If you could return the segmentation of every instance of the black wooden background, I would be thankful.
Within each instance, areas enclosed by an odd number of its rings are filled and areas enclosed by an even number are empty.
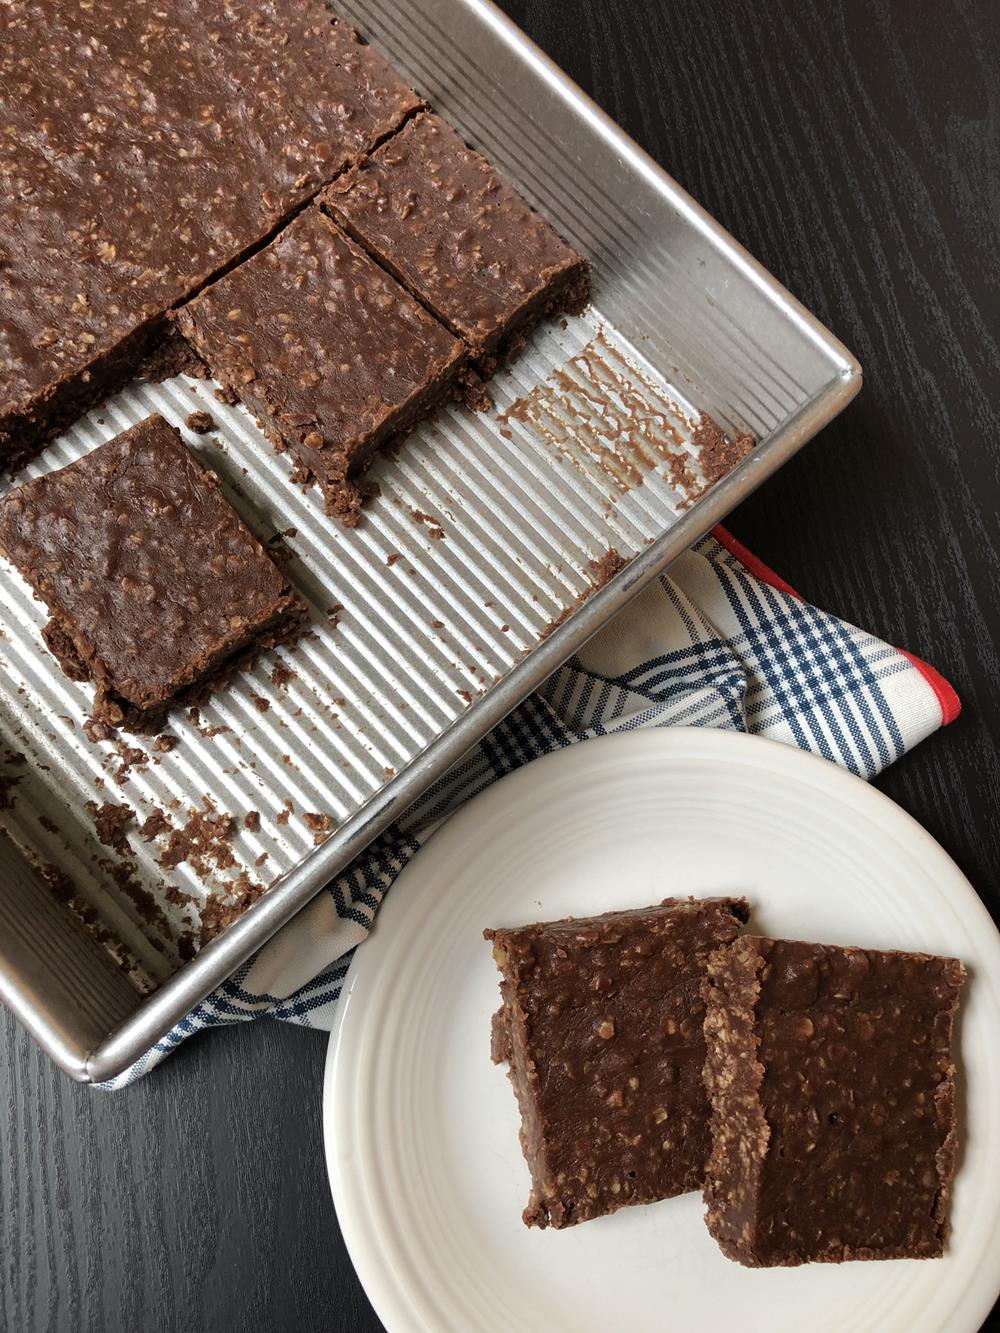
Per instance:
[[[878,784],[918,818],[950,851],[996,913],[1000,909],[998,789],[1000,570],[993,548],[1000,534],[1000,78],[1000,3],[990,0],[502,0],[509,14],[857,354],[867,379],[857,403],[731,519],[733,532],[814,601],[931,659],[953,680],[966,706],[961,719],[886,774]],[[5,1014],[0,1014],[0,1325],[4,1333],[62,1330],[360,1331],[378,1328],[340,1238],[323,1167],[320,1120],[324,1038],[266,1022],[197,1038],[142,1084],[117,1096],[80,1089],[55,1072]]]

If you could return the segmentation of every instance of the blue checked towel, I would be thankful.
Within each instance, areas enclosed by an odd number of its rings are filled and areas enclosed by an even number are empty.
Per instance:
[[[808,604],[720,528],[671,565],[670,573],[653,582],[600,633],[515,710],[222,987],[201,1003],[143,1058],[105,1088],[125,1086],[150,1071],[186,1039],[205,1028],[267,1016],[310,1027],[328,1030],[354,949],[366,938],[379,904],[398,874],[447,815],[493,782],[543,753],[597,736],[648,727],[709,726],[760,734],[811,751],[870,779],[959,712],[959,701],[946,681],[918,659]]]

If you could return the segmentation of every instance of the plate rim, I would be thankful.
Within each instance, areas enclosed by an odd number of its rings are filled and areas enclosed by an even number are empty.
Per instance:
[[[995,954],[996,970],[986,974],[1000,978],[1000,931],[971,882],[945,848],[909,812],[876,787],[833,762],[782,741],[717,728],[673,726],[640,730],[589,739],[584,749],[592,756],[598,748],[610,757],[614,751],[640,745],[666,750],[666,757],[751,765],[746,753],[763,755],[763,767],[804,779],[804,785],[820,789],[831,786],[850,801],[851,796],[880,809],[918,852],[922,848],[950,867],[949,902],[956,890],[961,896],[957,910],[970,929],[978,922],[983,934],[982,950]],[[379,1318],[388,1331],[427,1328],[410,1302],[405,1286],[393,1282],[391,1266],[379,1261],[377,1237],[371,1233],[371,1218],[362,1218],[352,1196],[365,1182],[352,1180],[347,1169],[349,1158],[335,1149],[339,1065],[344,1029],[352,1020],[354,989],[379,962],[370,940],[355,955],[348,970],[330,1034],[324,1068],[321,1110],[326,1168],[340,1229],[358,1278]],[[582,746],[572,745],[544,755],[503,776],[447,817],[403,870],[395,883],[409,872],[428,847],[461,838],[467,827],[488,816],[490,804],[500,803],[513,786],[537,781],[539,772],[571,767]],[[1000,1237],[994,1236],[996,1257],[992,1281],[967,1286],[949,1316],[952,1321],[966,1313],[970,1322],[960,1327],[976,1333],[1000,1296]],[[372,938],[379,932],[377,919]]]

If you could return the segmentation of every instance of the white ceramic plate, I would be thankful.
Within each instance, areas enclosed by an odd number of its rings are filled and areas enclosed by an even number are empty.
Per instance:
[[[537,761],[494,786],[451,819],[400,877],[350,971],[326,1070],[325,1127],[328,1164],[340,1223],[363,1284],[387,1329],[498,1333],[503,1330],[632,1333],[648,1330],[780,1330],[974,1333],[988,1312],[1000,1282],[1000,937],[971,886],[932,838],[886,797],[827,762],[774,743],[711,730],[658,730],[593,741]],[[666,895],[746,892],[753,904],[752,928],[771,935],[956,954],[971,970],[960,1021],[962,1146],[953,1206],[953,1237],[946,1258],[749,1271],[725,1259],[706,1232],[697,1195],[631,1209],[560,1232],[528,1230],[520,1221],[530,1182],[518,1145],[516,1104],[504,1072],[489,1062],[490,1017],[498,1002],[497,975],[482,929],[653,903]]]

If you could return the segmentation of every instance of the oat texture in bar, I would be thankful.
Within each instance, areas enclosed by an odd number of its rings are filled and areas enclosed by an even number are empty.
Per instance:
[[[538,319],[566,310],[579,312],[589,296],[589,266],[490,164],[464,144],[455,131],[434,114],[424,113],[411,120],[396,136],[334,184],[324,195],[325,206],[360,242],[466,344],[480,372],[489,375],[499,358],[516,350]]]
[[[51,613],[43,637],[68,677],[95,683],[94,724],[143,731],[156,726],[176,697],[298,630],[306,610],[273,561],[224,498],[215,475],[205,470],[163,418],[154,415],[66,467],[21,485],[0,504],[0,552],[14,564]]]
[[[247,5],[221,0],[132,0],[124,7],[90,0],[9,0],[0,11],[0,467],[19,464],[106,392],[120,386],[134,373],[169,308],[268,236],[293,210],[394,129],[422,103],[380,56],[316,0],[267,0]]]
[[[502,1006],[493,1023],[492,1058],[509,1061],[509,1074],[521,1112],[521,1145],[532,1176],[531,1195],[523,1216],[526,1225],[561,1228],[616,1211],[625,1205],[651,1202],[701,1188],[708,1147],[708,1106],[702,1081],[704,1004],[701,990],[709,953],[734,938],[749,913],[745,899],[668,900],[656,907],[487,932],[501,976]]]
[[[380,446],[411,427],[454,392],[465,355],[461,344],[315,205],[304,212],[265,249],[208,288],[177,313],[177,324],[219,380],[234,391],[257,417],[277,447],[292,449],[306,479],[320,483],[327,510],[349,526],[357,522],[362,499],[359,479]]]
[[[743,936],[712,955],[706,985],[706,1084],[711,1100],[712,1147],[706,1174],[707,1224],[725,1254],[750,1267],[860,1259],[927,1258],[942,1255],[947,1237],[949,1200],[955,1162],[956,1122],[952,1032],[964,970],[958,960],[921,954],[876,951]]]

